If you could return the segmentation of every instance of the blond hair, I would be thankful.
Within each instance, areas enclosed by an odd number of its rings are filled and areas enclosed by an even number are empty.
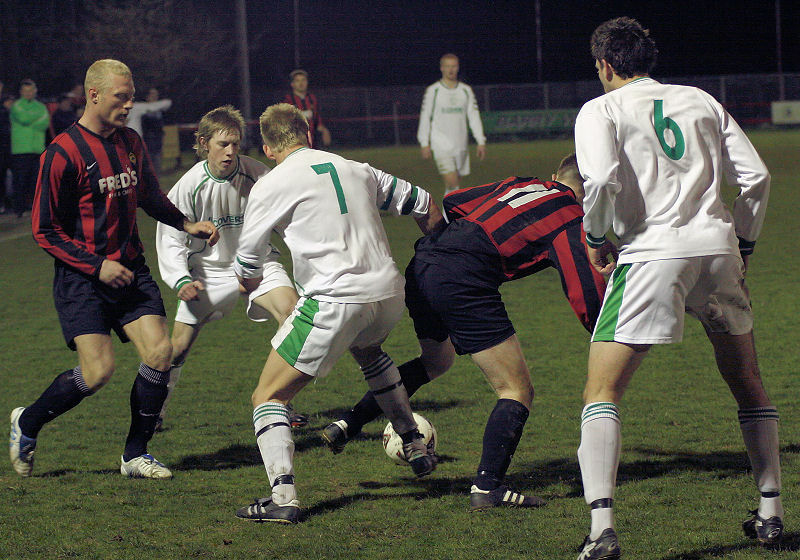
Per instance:
[[[298,108],[286,103],[280,103],[268,107],[262,114],[259,120],[260,130],[263,142],[273,151],[280,152],[297,145],[307,146],[309,126],[306,119]]]
[[[93,63],[87,70],[84,85],[84,90],[88,93],[89,89],[93,89],[100,93],[111,86],[111,75],[118,75],[131,78],[132,76],[131,71],[127,65],[117,60],[111,59],[101,59]]]
[[[208,143],[216,132],[225,132],[238,134],[239,138],[243,139],[245,128],[245,122],[241,112],[231,105],[225,105],[211,110],[204,115],[199,122],[198,129],[195,134],[195,145],[193,146],[199,158],[206,158],[208,154]],[[204,142],[199,141],[202,138]]]

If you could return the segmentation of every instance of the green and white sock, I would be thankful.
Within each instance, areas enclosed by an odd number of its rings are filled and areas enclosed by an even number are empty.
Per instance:
[[[590,539],[597,539],[605,528],[614,528],[614,520],[612,506],[621,446],[621,435],[619,411],[615,403],[605,402],[595,402],[585,406],[582,413],[581,426],[581,441],[578,451],[578,455],[581,471],[586,502],[592,507]]]
[[[295,446],[292,439],[288,407],[280,403],[272,402],[266,402],[255,407],[253,414],[253,423],[258,445],[266,470],[272,490],[272,499],[275,504],[283,505],[297,499],[294,482],[293,455]]]

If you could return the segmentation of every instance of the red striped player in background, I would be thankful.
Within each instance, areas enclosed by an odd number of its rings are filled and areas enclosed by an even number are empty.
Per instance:
[[[449,369],[456,354],[470,354],[499,397],[485,428],[482,457],[470,494],[471,509],[478,510],[499,506],[537,507],[545,503],[540,497],[523,495],[508,488],[503,482],[512,457],[519,442],[535,394],[520,344],[502,301],[499,286],[553,266],[560,274],[564,291],[576,315],[587,330],[594,328],[604,292],[604,279],[589,263],[582,225],[582,181],[574,154],[564,159],[552,181],[514,177],[495,183],[455,191],[444,198],[444,206],[449,225],[441,232],[421,238],[415,246],[415,255],[406,271],[406,301],[422,351],[421,356],[398,367],[408,395]],[[322,436],[335,454],[365,425],[382,413],[369,392],[353,409],[323,430]]]
[[[119,61],[107,59],[94,62],[86,73],[87,108],[77,124],[56,138],[42,155],[32,214],[33,233],[37,243],[55,259],[54,301],[67,345],[78,353],[79,366],[62,371],[34,403],[11,412],[10,457],[14,469],[22,476],[31,476],[36,439],[41,428],[105,385],[114,372],[114,352],[110,333],[113,328],[124,343],[132,339],[142,360],[130,396],[132,420],[122,459],[121,473],[130,477],[170,478],[170,470],[146,452],[166,393],[172,351],[161,294],[146,265],[136,222],[136,209],[141,207],[153,218],[215,244],[219,235],[212,222],[191,222],[163,195],[140,136],[125,125],[135,97],[131,70]]]
[[[292,91],[285,96],[284,102],[293,105],[299,109],[308,122],[312,134],[310,148],[319,148],[317,140],[321,139],[323,147],[329,147],[332,141],[330,132],[323,123],[319,107],[319,103],[315,95],[308,91],[309,80],[307,71],[300,69],[296,69],[289,74]]]

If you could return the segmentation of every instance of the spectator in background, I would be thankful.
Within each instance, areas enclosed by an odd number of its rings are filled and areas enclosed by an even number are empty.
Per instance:
[[[441,79],[427,88],[423,99],[417,136],[421,149],[422,158],[426,160],[433,158],[438,170],[444,181],[446,194],[460,188],[460,177],[470,174],[467,127],[467,123],[478,145],[476,155],[481,162],[486,156],[486,141],[476,99],[471,87],[458,80],[459,60],[455,54],[447,53],[440,58]]]
[[[77,121],[78,117],[72,98],[65,94],[61,94],[58,99],[58,105],[51,117],[51,126],[54,137],[70,127],[73,123]]]
[[[321,136],[322,145],[326,147],[331,145],[331,135],[329,130],[323,124],[319,108],[319,104],[316,96],[308,91],[308,74],[305,70],[297,69],[290,73],[290,84],[292,91],[286,95],[284,101],[300,109],[303,115],[308,122],[312,133],[312,148],[318,147],[318,136]]]
[[[64,95],[70,99],[74,110],[78,118],[82,115],[86,104],[84,85],[78,82],[74,84],[70,91],[64,94]]]
[[[159,99],[160,92],[157,88],[153,87],[148,90],[145,102],[135,102],[128,116],[127,126],[134,129],[143,139],[149,152],[153,169],[158,176],[161,170],[161,157],[163,142],[163,112],[169,109],[173,102],[169,99]]]
[[[30,79],[23,79],[20,85],[20,99],[13,103],[10,111],[11,133],[12,169],[14,179],[13,188],[13,206],[17,217],[21,217],[25,211],[30,210],[37,178],[39,163],[39,155],[44,151],[45,143],[45,135],[50,123],[49,113],[45,105],[36,99],[37,85]]]
[[[0,105],[0,214],[5,214],[7,210],[11,205],[6,198],[6,179],[11,160],[10,119],[9,109],[10,105],[6,106],[7,97],[2,95],[4,84],[0,80],[0,98],[3,101]]]

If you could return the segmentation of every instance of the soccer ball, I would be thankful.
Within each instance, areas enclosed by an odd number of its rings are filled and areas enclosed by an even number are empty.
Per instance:
[[[384,429],[382,439],[383,447],[388,457],[398,465],[408,465],[403,452],[403,444],[401,438],[394,429],[390,421]],[[413,413],[413,417],[418,426],[418,430],[423,436],[429,454],[435,453],[437,441],[437,433],[433,424],[420,414]]]

